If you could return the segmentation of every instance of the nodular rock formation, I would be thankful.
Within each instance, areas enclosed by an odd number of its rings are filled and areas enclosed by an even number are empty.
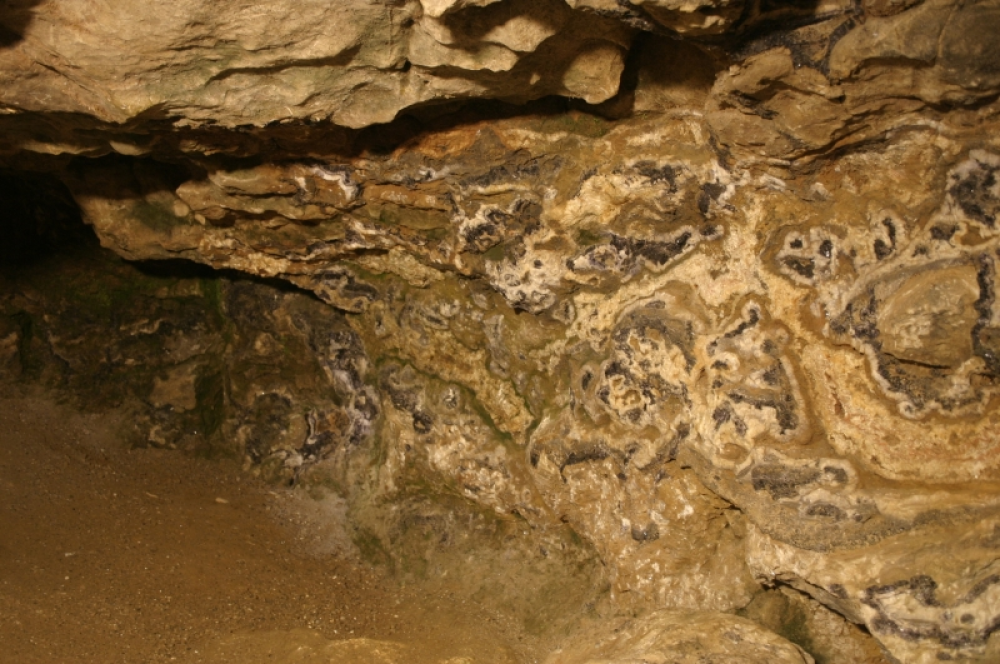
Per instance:
[[[744,656],[743,661],[1000,662],[1000,108],[1000,3],[995,0],[697,0],[349,0],[178,2],[15,0],[0,7],[0,160],[7,213],[46,231],[78,208],[105,248],[141,267],[73,252],[44,275],[37,267],[6,279],[0,307],[0,360],[7,373],[69,391],[93,406],[138,399],[135,439],[142,444],[223,449],[269,480],[327,487],[350,509],[361,552],[414,576],[455,568],[479,597],[494,597],[543,631],[603,601],[634,620],[582,631],[549,659],[554,664]]]

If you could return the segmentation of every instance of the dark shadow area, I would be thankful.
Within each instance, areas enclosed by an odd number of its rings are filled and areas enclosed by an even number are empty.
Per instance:
[[[463,41],[473,44],[479,41],[492,30],[502,26],[516,16],[530,17],[533,24],[546,26],[556,31],[567,20],[572,11],[562,0],[505,0],[501,2],[479,6],[469,6],[461,11],[447,13],[438,20],[448,28],[452,35],[459,35]]]
[[[591,104],[581,99],[552,95],[521,103],[492,99],[464,99],[420,104],[404,110],[391,122],[360,129],[345,138],[343,157],[351,158],[363,155],[386,155],[424,134],[449,131],[474,124],[507,120],[515,118],[553,118],[573,112],[593,117],[598,121],[614,121],[629,117],[633,112],[634,97],[640,78],[640,68],[646,64],[642,57],[654,37],[647,33],[639,33],[627,54],[617,93],[612,98],[597,104]],[[527,58],[525,67],[532,66]]]
[[[829,54],[835,44],[862,20],[863,12],[859,3],[855,3],[848,7],[817,13],[820,6],[819,0],[760,0],[753,12],[749,3],[731,35],[726,35],[724,47],[734,61],[740,61],[769,49],[783,47],[788,48],[797,66],[809,66],[827,72]],[[810,30],[813,26],[817,26],[832,21],[830,29]]]
[[[883,653],[865,625],[849,622],[812,598],[791,586],[779,583],[756,595],[749,605],[737,610],[736,615],[752,620],[801,647],[815,659],[816,664],[835,664],[848,661],[861,661],[873,664],[886,661]],[[830,624],[837,625],[838,630],[831,635]],[[845,652],[860,658],[845,659]]]
[[[567,112],[570,107],[570,99],[552,96],[523,104],[517,104],[493,100],[462,100],[435,104],[431,103],[410,108],[403,112],[393,121],[385,124],[369,126],[358,131],[352,139],[345,156],[354,157],[364,154],[385,155],[423,134],[449,130],[476,123],[499,121],[521,116],[553,116]]]
[[[0,227],[4,235],[4,241],[0,245],[0,266],[4,271],[33,263],[59,248],[88,244],[96,246],[98,242],[92,231],[82,221],[78,207],[64,184],[57,177],[47,174],[29,173],[0,170],[0,198],[4,203],[0,216]]]
[[[284,293],[299,293],[317,301],[323,302],[314,292],[299,287],[283,279],[272,277],[262,277],[227,268],[217,269],[197,262],[181,259],[125,261],[146,276],[161,279],[218,279],[233,283],[242,282],[257,284]]]
[[[818,0],[750,0],[744,3],[743,11],[730,32],[717,38],[728,40],[733,50],[737,50],[749,43],[765,38],[775,33],[782,33],[827,20],[842,13],[841,11],[825,12],[818,15],[817,10],[821,4]]]
[[[390,123],[367,127],[357,132],[343,156],[350,158],[366,155],[386,155],[424,134],[449,131],[468,125],[506,120],[518,117],[533,117],[540,118],[561,116],[573,110],[603,118],[598,106],[590,105],[582,101],[558,96],[549,96],[530,102],[519,104],[495,100],[467,100],[442,104],[431,104],[410,108]]]
[[[54,175],[0,170],[0,198],[4,203],[0,216],[0,224],[5,240],[0,245],[0,273],[9,278],[27,269],[45,269],[46,261],[58,261],[61,255],[105,255],[108,260],[130,265],[146,276],[161,279],[225,279],[229,281],[248,281],[286,292],[300,292],[315,298],[313,293],[280,279],[259,277],[228,269],[220,270],[185,259],[128,261],[103,248],[92,228],[83,221],[80,210],[63,182]],[[122,157],[109,157],[98,161],[115,163],[141,161],[146,169],[162,168],[167,182],[183,176],[174,165]],[[95,160],[87,160],[82,167]]]
[[[33,18],[33,8],[42,0],[4,0],[0,5],[0,48],[6,48],[17,44],[22,40]]]

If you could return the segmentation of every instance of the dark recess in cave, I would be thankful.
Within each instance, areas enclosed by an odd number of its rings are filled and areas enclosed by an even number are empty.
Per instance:
[[[42,0],[5,0],[0,6],[0,48],[14,46],[22,40],[33,18],[32,8]]]
[[[86,244],[97,245],[97,238],[89,228],[83,224],[79,209],[65,185],[52,175],[0,170],[0,200],[4,201],[0,224],[4,230],[4,242],[0,244],[0,266],[8,271],[11,267],[27,265],[62,247]]]

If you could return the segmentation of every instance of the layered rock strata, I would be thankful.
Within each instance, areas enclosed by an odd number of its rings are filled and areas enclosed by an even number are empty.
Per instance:
[[[180,413],[217,412],[213,433],[238,447],[249,465],[284,480],[337,476],[357,505],[414,500],[412,488],[429,484],[504,524],[520,523],[562,552],[573,537],[604,565],[613,604],[622,609],[740,610],[768,583],[795,588],[869,631],[898,662],[996,660],[1000,447],[1000,305],[996,304],[1000,188],[1000,56],[991,37],[1000,26],[996,2],[751,3],[438,1],[419,3],[232,4],[225,12],[190,1],[155,19],[127,2],[72,9],[49,3],[5,9],[6,45],[0,52],[0,154],[8,167],[56,170],[105,247],[130,260],[178,259],[291,284],[325,302],[276,291],[267,306],[242,283],[227,286],[224,316],[235,322],[239,341],[177,348],[176,362],[140,394],[162,420],[143,434],[154,444],[177,444]],[[404,542],[382,516],[358,507],[380,543]],[[10,360],[24,351],[25,327],[12,324],[3,346]]]

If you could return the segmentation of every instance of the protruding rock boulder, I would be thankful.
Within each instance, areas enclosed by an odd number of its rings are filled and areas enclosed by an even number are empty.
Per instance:
[[[545,664],[627,664],[633,662],[670,662],[676,664],[697,664],[708,661],[737,661],[749,664],[814,664],[814,659],[796,645],[748,620],[729,615],[709,612],[660,611],[638,619],[626,620],[618,619],[572,636],[563,647],[555,651],[545,660]]]

